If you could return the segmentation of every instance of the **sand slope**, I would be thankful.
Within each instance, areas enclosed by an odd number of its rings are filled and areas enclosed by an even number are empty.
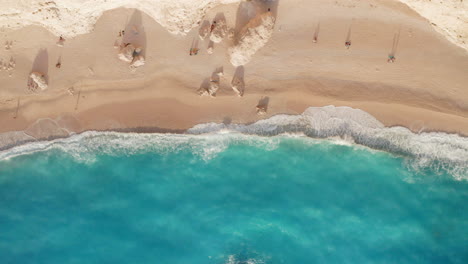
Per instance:
[[[0,27],[15,29],[30,25],[38,25],[46,28],[56,35],[71,37],[91,32],[96,22],[104,12],[120,7],[137,8],[145,12],[170,32],[176,34],[185,34],[197,25],[209,9],[221,4],[240,2],[242,0],[141,0],[137,1],[131,0],[57,0],[53,1],[39,0],[3,0],[0,12]],[[468,2],[457,0],[434,1],[428,0],[383,0],[387,2],[396,1],[403,2],[427,19],[437,30],[455,44],[468,50]],[[354,7],[360,1],[353,0],[336,1],[336,3]],[[377,5],[379,2],[370,5]]]

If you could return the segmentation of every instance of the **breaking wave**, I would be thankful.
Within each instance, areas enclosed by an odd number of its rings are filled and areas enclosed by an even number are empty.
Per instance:
[[[210,123],[197,125],[186,131],[186,134],[150,134],[89,131],[66,138],[47,141],[34,142],[19,146],[0,152],[0,160],[8,159],[16,156],[39,151],[58,149],[70,154],[79,161],[93,162],[99,154],[111,154],[125,150],[126,156],[145,151],[176,152],[186,148],[207,161],[233,144],[239,143],[252,145],[271,150],[277,147],[281,139],[278,135],[287,136],[303,136],[319,139],[333,139],[333,143],[352,145],[356,144],[383,151],[389,152],[404,157],[409,168],[420,171],[431,170],[437,173],[448,173],[458,180],[468,180],[468,138],[456,135],[436,132],[414,134],[409,129],[402,127],[386,127],[372,116],[364,111],[347,107],[326,106],[328,107],[310,107],[302,115],[279,115],[247,125],[236,124]]]
[[[300,133],[312,138],[338,138],[342,141],[357,144],[403,156],[405,157],[409,167],[419,171],[430,169],[437,173],[448,172],[459,180],[468,178],[468,138],[453,134],[434,132],[416,134],[403,127],[386,127],[371,115],[361,110],[348,107],[341,107],[327,106],[325,107],[310,107],[302,115],[279,115],[248,125],[232,124],[228,125],[212,123],[197,125],[187,131],[192,134],[203,134],[224,131],[235,131],[245,134],[252,134],[266,136],[273,136],[288,133]]]

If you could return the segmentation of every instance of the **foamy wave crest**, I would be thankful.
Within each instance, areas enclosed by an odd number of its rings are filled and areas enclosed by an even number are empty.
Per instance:
[[[316,138],[334,138],[338,137],[347,141],[366,146],[375,149],[402,155],[407,158],[407,165],[416,170],[430,169],[439,173],[448,172],[459,180],[468,178],[468,138],[456,135],[436,132],[415,134],[405,127],[386,127],[372,116],[362,110],[344,107],[325,106],[327,107],[310,107],[302,115],[279,115],[248,125],[231,124],[227,125],[211,123],[198,125],[187,131],[192,134],[201,134],[225,131],[235,131],[248,134],[271,136],[287,133],[302,133],[309,137]]]
[[[0,160],[10,159],[17,156],[41,151],[56,150],[62,151],[70,155],[78,161],[88,163],[96,161],[97,155],[132,155],[144,152],[152,151],[162,153],[177,152],[183,150],[188,150],[205,160],[211,159],[231,145],[239,143],[246,144],[267,149],[272,149],[279,145],[279,138],[254,137],[237,133],[209,135],[155,134],[126,133],[112,132],[103,132],[89,131],[81,134],[74,135],[68,138],[28,143],[24,145],[20,145],[4,151],[0,152]]]
[[[338,144],[356,144],[401,155],[406,158],[407,166],[420,172],[428,169],[441,173],[447,172],[458,180],[468,180],[468,138],[453,134],[439,133],[424,133],[416,134],[403,127],[386,127],[372,116],[364,111],[347,107],[310,107],[302,115],[279,115],[247,125],[235,124],[228,125],[215,123],[201,124],[187,130],[187,134],[148,134],[89,131],[66,138],[25,144],[0,152],[0,160],[8,159],[16,156],[39,151],[59,150],[69,154],[77,160],[83,162],[94,162],[99,154],[118,155],[131,155],[143,152],[156,151],[160,153],[188,150],[205,160],[209,160],[225,150],[228,146],[239,143],[247,144],[268,150],[274,150],[279,144],[282,137],[271,137],[277,135],[302,136],[331,139]]]

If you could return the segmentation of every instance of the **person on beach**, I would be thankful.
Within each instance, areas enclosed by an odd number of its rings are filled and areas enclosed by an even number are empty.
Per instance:
[[[198,48],[191,48],[190,51],[190,56],[195,55],[197,55],[199,50]]]
[[[61,68],[61,62],[59,61],[58,63],[57,61],[56,68]]]
[[[390,63],[394,63],[396,59],[394,55],[389,55],[388,58],[387,62]]]
[[[210,29],[210,33],[212,33],[216,25],[216,21],[213,21],[213,22]]]
[[[58,46],[63,47],[65,40],[61,35],[59,38],[59,41],[57,43]]]
[[[351,45],[351,41],[346,41],[345,44],[346,48],[349,49]]]

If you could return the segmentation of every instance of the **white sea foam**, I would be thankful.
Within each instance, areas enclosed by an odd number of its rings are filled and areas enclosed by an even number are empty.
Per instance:
[[[157,133],[151,134],[108,132],[87,131],[81,134],[77,134],[67,138],[56,139],[49,141],[40,141],[32,142],[14,147],[0,152],[0,160],[10,159],[17,156],[43,151],[54,150],[62,151],[70,155],[78,161],[82,162],[91,163],[95,161],[97,155],[105,154],[110,155],[118,154],[133,155],[141,152],[154,151],[161,153],[177,152],[186,149],[205,160],[209,160],[224,150],[229,146],[238,143],[246,144],[271,150],[277,146],[280,138],[254,136],[231,132],[222,134],[204,135],[162,134]]]
[[[342,145],[360,145],[400,155],[406,158],[408,167],[417,170],[430,169],[437,172],[447,172],[453,175],[457,180],[468,179],[468,138],[456,135],[436,132],[415,134],[403,127],[386,127],[372,116],[362,110],[345,107],[310,107],[302,115],[279,115],[247,125],[210,123],[197,125],[188,130],[186,134],[148,134],[89,131],[63,139],[34,142],[18,146],[0,152],[0,160],[8,159],[16,156],[39,151],[56,150],[64,151],[79,161],[86,162],[93,162],[99,154],[113,155],[116,153],[130,155],[144,151],[175,152],[187,149],[203,159],[208,160],[214,157],[231,145],[239,143],[246,144],[268,150],[272,150],[278,147],[282,137],[305,137],[322,139],[326,138],[330,143]]]
[[[227,129],[247,134],[271,136],[287,133],[304,133],[307,137],[318,138],[332,138],[338,143],[357,144],[380,150],[402,155],[408,158],[408,164],[414,169],[419,170],[429,168],[437,172],[449,171],[457,180],[468,179],[468,138],[452,134],[437,132],[415,134],[405,127],[386,127],[372,116],[364,111],[347,107],[340,107],[329,106],[325,107],[310,107],[302,115],[279,115],[248,125],[233,124],[229,125],[211,123],[198,125],[187,131],[194,134],[214,133],[223,129]],[[342,139],[337,142],[336,138]]]

